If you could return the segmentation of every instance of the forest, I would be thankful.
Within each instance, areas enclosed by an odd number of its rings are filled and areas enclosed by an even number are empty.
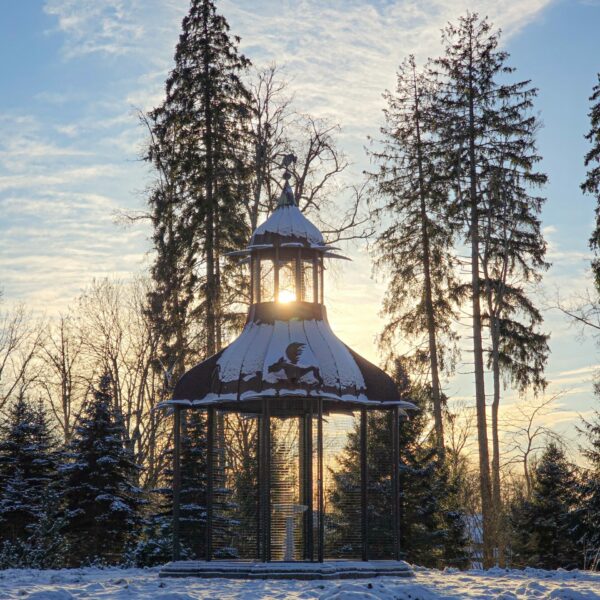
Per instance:
[[[542,172],[537,137],[541,124],[536,107],[537,89],[503,48],[501,32],[485,16],[469,12],[444,27],[440,54],[419,65],[414,56],[399,57],[395,89],[381,90],[385,106],[380,134],[364,141],[371,167],[360,180],[348,181],[348,160],[339,147],[344,125],[306,113],[298,104],[279,65],[257,65],[240,51],[240,40],[212,0],[190,0],[160,104],[136,115],[146,140],[142,158],[150,174],[142,210],[125,215],[126,221],[145,224],[152,248],[150,270],[127,280],[95,279],[61,316],[41,317],[0,297],[0,567],[56,568],[95,565],[155,566],[171,560],[173,435],[171,414],[161,406],[187,369],[224,348],[242,329],[250,300],[247,266],[226,255],[245,246],[253,230],[273,212],[281,193],[284,157],[293,156],[290,181],[300,209],[323,233],[328,244],[368,246],[374,274],[388,285],[380,309],[385,325],[376,338],[382,365],[420,410],[400,424],[401,548],[404,560],[427,567],[467,569],[472,565],[600,570],[600,411],[579,423],[581,445],[576,457],[543,419],[556,405],[545,378],[550,336],[536,289],[550,265],[542,223],[547,173]],[[590,90],[585,181],[581,182],[595,225],[588,245],[595,288],[584,302],[556,307],[589,335],[598,336],[600,309],[600,71],[597,85]],[[186,558],[201,558],[206,496],[206,420],[201,412],[188,411],[183,438],[182,541]],[[358,467],[357,436],[352,432],[327,491],[332,536],[354,527],[345,513]],[[227,533],[252,490],[257,475],[247,466],[244,480],[220,507],[222,536],[233,539],[222,556],[237,557],[244,542]],[[377,456],[386,448],[384,419],[374,415],[369,424],[374,435],[369,479],[387,503],[392,492]],[[445,387],[461,360],[474,375],[470,403],[453,401]],[[255,432],[242,421],[229,422],[222,435],[242,466],[245,443]],[[519,393],[518,411],[508,424],[501,416],[508,388]],[[385,523],[374,519],[371,528],[385,530]]]

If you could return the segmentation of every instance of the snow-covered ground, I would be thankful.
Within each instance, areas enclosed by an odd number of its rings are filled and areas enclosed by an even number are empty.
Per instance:
[[[86,568],[54,571],[11,570],[0,571],[0,599],[69,600],[76,598],[99,599],[205,600],[246,599],[309,600],[412,600],[465,599],[469,598],[503,600],[528,599],[583,600],[600,599],[600,574],[577,571],[546,571],[534,569],[505,571],[500,569],[464,572],[417,569],[415,578],[380,578],[368,580],[315,582],[307,581],[246,581],[221,579],[207,580],[193,579],[159,579],[157,569],[104,569]]]

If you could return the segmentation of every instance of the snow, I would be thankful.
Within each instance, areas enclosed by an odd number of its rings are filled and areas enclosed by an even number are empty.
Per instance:
[[[260,389],[253,386],[251,382],[261,372],[261,377],[257,384],[280,384],[287,376],[284,372],[271,368],[276,364],[290,361],[286,357],[286,351],[290,345],[296,345],[299,350],[299,360],[294,364],[299,368],[316,368],[326,389],[337,392],[335,397],[355,401],[364,399],[365,383],[361,371],[347,348],[332,331],[327,321],[310,319],[299,321],[288,321],[276,320],[273,324],[258,322],[251,322],[246,325],[238,338],[224,350],[217,362],[219,369],[219,378],[224,384],[236,382],[240,378],[249,385],[253,396],[269,395],[270,385]],[[323,396],[319,380],[308,377],[299,381],[309,386],[317,387]],[[299,393],[296,385],[291,389],[278,389],[279,395],[284,395],[288,392]],[[301,395],[310,395],[311,389],[300,389]]]
[[[250,245],[256,244],[255,240],[259,239],[269,233],[278,235],[282,238],[291,237],[306,240],[309,245],[320,247],[325,246],[324,238],[321,233],[315,225],[309,221],[295,205],[278,207],[267,220],[256,229],[251,238]]]
[[[440,571],[415,567],[415,578],[396,578],[390,577],[359,580],[329,581],[246,581],[222,579],[203,580],[194,578],[174,579],[158,579],[158,568],[146,569],[86,568],[42,571],[29,569],[0,571],[0,596],[2,600],[25,599],[36,600],[111,599],[196,600],[257,599],[274,600],[433,600],[444,599],[515,600],[585,600],[600,599],[600,574],[580,571],[506,570],[497,568],[486,571],[475,570],[463,572],[452,569]]]

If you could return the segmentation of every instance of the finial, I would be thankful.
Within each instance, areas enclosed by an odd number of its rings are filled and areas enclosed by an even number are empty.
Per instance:
[[[296,206],[294,195],[291,187],[289,181],[292,175],[289,167],[297,162],[297,156],[292,153],[284,155],[282,162],[282,166],[285,170],[283,176],[285,181],[281,195],[278,203],[278,207],[291,206]]]

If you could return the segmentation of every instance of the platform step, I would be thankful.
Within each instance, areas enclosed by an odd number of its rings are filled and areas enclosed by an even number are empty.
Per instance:
[[[315,579],[346,579],[369,578],[383,576],[405,577],[414,575],[410,565],[403,561],[327,561],[322,563],[312,562],[272,562],[268,563],[248,561],[178,561],[169,563],[163,567],[159,573],[160,577],[190,577],[213,578],[254,579],[300,579],[304,580]]]

